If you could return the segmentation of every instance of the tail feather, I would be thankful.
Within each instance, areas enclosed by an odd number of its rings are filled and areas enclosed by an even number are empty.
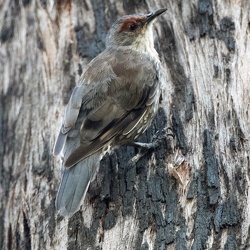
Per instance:
[[[53,154],[54,156],[59,155],[63,148],[67,137],[67,133],[65,134],[63,134],[60,130],[60,132],[57,139],[56,143],[53,150]]]
[[[99,159],[100,153],[98,152],[88,157],[71,168],[67,168],[63,167],[63,173],[60,186],[58,192],[56,200],[56,206],[57,210],[59,210],[61,215],[70,217],[77,211],[78,211],[84,199],[90,183],[94,178],[99,166]]]

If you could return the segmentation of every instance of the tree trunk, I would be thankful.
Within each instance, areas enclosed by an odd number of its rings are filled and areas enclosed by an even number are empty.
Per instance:
[[[250,144],[249,140],[250,128],[250,4],[248,0],[237,1],[229,0],[214,1],[210,0],[178,1],[109,1],[86,1],[6,0],[0,2],[0,127],[0,185],[0,249],[180,249],[231,249],[250,249]],[[91,185],[82,209],[68,220],[57,214],[54,204],[60,178],[60,159],[51,157],[53,146],[65,108],[73,88],[86,64],[105,48],[105,36],[112,23],[120,16],[139,12],[145,13],[165,6],[169,10],[155,21],[155,44],[165,68],[167,82],[163,87],[161,107],[150,129],[139,140],[151,142],[157,133],[161,135],[164,128],[171,127],[174,137],[168,136],[162,140],[160,146],[148,152],[133,165],[127,164],[138,152],[134,147],[119,147],[103,158],[97,178]]]

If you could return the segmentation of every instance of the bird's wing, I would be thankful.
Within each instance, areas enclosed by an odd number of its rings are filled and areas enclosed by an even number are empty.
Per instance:
[[[148,60],[142,59],[140,55],[135,53],[132,57],[130,52],[118,51],[105,51],[90,63],[83,76],[84,87],[80,87],[75,89],[68,105],[65,117],[65,127],[72,127],[71,131],[69,131],[65,146],[65,167],[71,167],[88,156],[98,151],[109,141],[118,135],[125,135],[135,128],[136,124],[141,121],[146,112],[147,106],[150,105],[155,93],[155,85],[157,81],[156,71],[153,64]]]
[[[65,111],[64,120],[62,124],[55,144],[53,152],[54,156],[60,154],[63,148],[66,141],[67,135],[73,126],[75,126],[79,113],[80,108],[82,104],[82,99],[86,90],[86,86],[84,85],[80,85],[75,87],[73,91],[70,99]]]

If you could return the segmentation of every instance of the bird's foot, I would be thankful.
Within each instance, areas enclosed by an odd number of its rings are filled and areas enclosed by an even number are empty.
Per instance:
[[[135,164],[150,150],[158,147],[165,138],[166,140],[166,137],[170,136],[174,138],[174,135],[171,127],[167,127],[162,130],[157,131],[155,135],[153,137],[152,142],[149,143],[133,142],[129,145],[132,146],[133,146],[139,149],[139,151],[129,162],[130,165],[134,165]]]
[[[129,145],[139,148],[141,150],[147,150],[152,149],[158,147],[161,143],[166,137],[170,136],[174,138],[174,136],[173,131],[171,127],[166,127],[168,128],[165,128],[156,132],[156,133],[153,137],[152,142],[149,143],[133,142]]]

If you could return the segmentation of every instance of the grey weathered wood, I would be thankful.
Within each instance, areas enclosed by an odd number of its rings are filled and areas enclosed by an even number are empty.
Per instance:
[[[237,1],[229,0],[216,1],[208,0],[180,1],[72,1],[6,0],[0,2],[0,193],[0,249],[194,249],[250,249],[250,182],[249,178],[250,90],[250,4],[248,0]],[[60,176],[60,160],[52,157],[52,149],[64,109],[73,88],[83,69],[88,62],[105,48],[105,33],[116,18],[127,13],[146,12],[161,7],[167,7],[169,11],[155,22],[156,46],[166,70],[166,84],[163,88],[161,107],[153,125],[140,140],[149,142],[157,131],[169,126],[173,128],[175,138],[167,137],[158,148],[145,154],[133,167],[126,163],[138,153],[133,147],[116,148],[113,153],[102,160],[99,173],[90,188],[83,208],[69,220],[63,218],[56,213],[54,203]]]

